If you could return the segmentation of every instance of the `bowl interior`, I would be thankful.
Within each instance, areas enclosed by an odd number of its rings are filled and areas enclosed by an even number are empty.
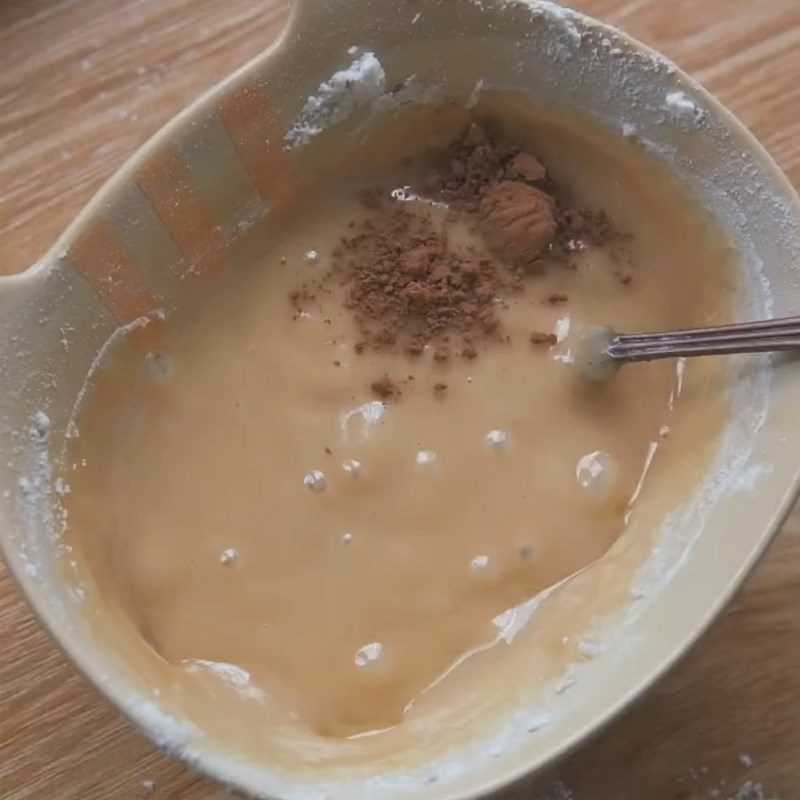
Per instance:
[[[564,703],[554,723],[530,736],[520,718],[509,719],[478,741],[437,759],[435,766],[422,749],[374,761],[358,774],[297,773],[236,758],[161,711],[118,655],[99,647],[81,615],[80,600],[58,570],[60,520],[55,513],[53,474],[85,376],[117,327],[177,303],[183,286],[252,257],[261,223],[289,213],[307,191],[372,163],[378,170],[385,155],[364,150],[363,132],[401,107],[449,102],[468,107],[484,87],[516,90],[541,112],[583,116],[616,131],[663,160],[727,232],[740,254],[741,287],[738,312],[742,317],[788,314],[800,304],[796,267],[800,253],[800,210],[795,194],[764,151],[721,106],[670,64],[613,30],[548,3],[458,0],[397,4],[360,0],[346,3],[300,5],[276,46],[220,85],[167,126],[111,180],[45,258],[25,275],[0,281],[0,367],[5,379],[0,401],[0,447],[8,457],[0,467],[0,528],[5,555],[39,616],[77,665],[151,736],[218,777],[264,797],[461,797],[480,793],[552,760],[612,715],[656,677],[698,636],[761,553],[793,496],[799,460],[788,445],[799,424],[791,410],[800,398],[800,373],[789,364],[775,370],[769,360],[744,362],[732,375],[732,416],[714,468],[687,507],[671,519],[659,552],[642,567],[637,600],[615,624],[625,627],[625,645],[581,668],[591,689]],[[336,93],[349,69],[360,71],[363,83]],[[409,152],[436,127],[409,136]]]

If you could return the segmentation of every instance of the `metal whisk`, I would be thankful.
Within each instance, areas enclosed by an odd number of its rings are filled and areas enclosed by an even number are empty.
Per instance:
[[[800,349],[800,316],[714,327],[642,334],[618,334],[611,332],[606,348],[606,355],[615,362],[635,362],[666,358],[781,351]]]
[[[625,363],[647,361],[664,358],[800,350],[800,317],[788,317],[778,319],[713,327],[640,334],[619,334],[605,326],[589,326],[578,337],[571,349],[570,360],[584,378],[594,382],[601,382],[608,379]]]

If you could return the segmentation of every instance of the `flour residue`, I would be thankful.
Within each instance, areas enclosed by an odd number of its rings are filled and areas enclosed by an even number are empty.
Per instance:
[[[358,56],[347,68],[336,72],[319,86],[315,94],[307,98],[301,111],[292,122],[284,138],[284,149],[289,150],[308,144],[314,138],[330,127],[344,121],[357,111],[366,111],[369,121],[407,105],[440,103],[446,100],[447,96],[441,83],[412,73],[388,90],[386,72],[374,52],[367,51],[361,52],[357,46],[348,49],[348,54]]]
[[[207,674],[213,676],[220,681],[222,685],[234,690],[244,698],[262,701],[266,698],[265,693],[252,682],[250,672],[234,664],[200,659],[189,659],[182,662],[184,669],[191,674]]]
[[[25,575],[30,579],[37,582],[42,581],[45,562],[45,547],[47,543],[42,541],[42,532],[54,539],[58,538],[53,501],[52,467],[49,450],[52,424],[49,415],[40,408],[32,414],[27,432],[28,446],[28,467],[25,473],[18,478],[17,485],[18,506],[24,533],[24,547],[18,552]]]
[[[319,86],[316,93],[308,98],[298,116],[293,122],[284,138],[284,149],[290,150],[298,146],[306,144],[326,128],[344,120],[358,108],[363,107],[383,93],[386,87],[386,74],[374,52],[363,52],[345,68],[336,72]]]
[[[370,435],[376,426],[383,422],[388,412],[386,404],[380,401],[369,401],[351,410],[342,413],[339,420],[342,437],[345,442],[360,440]],[[343,469],[350,474],[357,474],[361,468],[361,463],[355,460],[349,459],[343,463]]]
[[[577,46],[581,44],[583,36],[576,23],[574,12],[556,3],[543,0],[531,3],[530,0],[511,0],[511,2],[518,2],[530,6],[558,29],[562,31],[570,45]]]
[[[705,118],[705,113],[684,91],[675,91],[667,94],[665,100],[665,107],[673,118],[694,127],[699,127],[703,122]]]

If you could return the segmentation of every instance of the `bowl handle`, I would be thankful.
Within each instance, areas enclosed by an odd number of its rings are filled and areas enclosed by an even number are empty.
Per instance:
[[[8,319],[12,311],[31,301],[44,286],[44,281],[54,266],[51,260],[43,258],[21,272],[5,275],[0,275],[0,320]]]

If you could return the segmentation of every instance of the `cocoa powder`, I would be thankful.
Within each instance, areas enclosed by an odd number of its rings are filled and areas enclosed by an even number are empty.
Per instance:
[[[411,355],[419,355],[427,344],[434,345],[434,359],[444,361],[460,349],[469,352],[473,340],[493,336],[499,327],[495,298],[512,290],[513,276],[505,275],[494,260],[476,255],[455,252],[449,247],[446,236],[437,230],[429,216],[410,211],[399,203],[383,206],[374,216],[355,226],[355,233],[342,239],[340,256],[333,257],[333,269],[346,286],[346,305],[353,313],[365,346],[382,349],[399,348]]]
[[[377,380],[372,382],[370,386],[371,390],[375,396],[382,400],[392,399],[400,396],[401,392],[399,385],[387,375],[385,375]]]
[[[543,181],[546,177],[546,170],[542,163],[534,155],[524,152],[519,152],[512,158],[511,165],[513,170],[522,180],[533,182]]]
[[[530,334],[530,343],[537,346],[541,345],[554,346],[557,342],[557,338],[555,334],[545,332],[535,331]]]
[[[541,271],[540,257],[547,246],[553,241],[556,232],[555,203],[552,197],[541,190],[520,181],[503,181],[493,182],[486,190],[479,206],[480,227],[489,249],[502,260],[530,272]]]
[[[447,230],[435,225],[431,214],[389,197],[386,192],[373,188],[359,194],[370,214],[365,220],[349,222],[347,233],[331,254],[332,269],[327,279],[338,279],[345,289],[345,306],[351,311],[361,334],[355,352],[368,348],[398,350],[417,356],[429,345],[434,359],[443,362],[455,355],[475,359],[481,342],[503,339],[498,312],[504,298],[525,288],[525,283],[549,264],[570,266],[570,254],[581,247],[603,245],[618,236],[608,216],[571,205],[549,177],[544,164],[532,153],[492,140],[483,127],[473,124],[439,161],[438,166],[427,175],[418,193],[449,205],[451,218],[464,220],[480,232],[487,251],[455,249],[448,243]],[[302,286],[291,298],[297,308],[315,297],[321,286]],[[370,387],[377,396],[395,397],[397,386],[381,379]],[[550,295],[546,301],[552,304],[566,302],[566,295]]]

